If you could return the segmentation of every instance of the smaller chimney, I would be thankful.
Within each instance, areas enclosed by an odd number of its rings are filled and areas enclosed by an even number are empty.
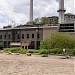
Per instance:
[[[62,23],[64,23],[64,14],[66,10],[64,8],[64,0],[59,0],[59,11],[58,9],[59,15],[59,21],[60,25]]]

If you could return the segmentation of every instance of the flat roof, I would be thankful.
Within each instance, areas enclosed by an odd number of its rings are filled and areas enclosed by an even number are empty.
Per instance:
[[[59,26],[39,26],[37,27],[26,27],[14,28],[4,28],[0,29],[1,30],[14,30],[12,29],[16,30],[19,29],[17,30],[24,29],[36,29],[40,28],[38,29],[45,28],[50,28],[54,27],[52,28],[56,27],[55,28]]]

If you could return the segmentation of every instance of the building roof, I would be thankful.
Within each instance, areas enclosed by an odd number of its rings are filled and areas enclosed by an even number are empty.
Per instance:
[[[58,27],[58,24],[45,24],[47,25],[39,26],[27,27],[20,27],[8,28],[4,28],[0,29],[1,30],[14,30],[27,29],[38,29],[39,27],[39,29],[43,28],[47,28]]]
[[[70,13],[66,13],[65,15],[70,15],[68,16],[72,15],[70,16],[75,16],[75,14]]]

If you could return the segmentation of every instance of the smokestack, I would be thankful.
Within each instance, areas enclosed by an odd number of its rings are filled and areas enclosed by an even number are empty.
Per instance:
[[[33,0],[30,0],[30,24],[33,24]]]
[[[58,9],[59,15],[59,21],[60,25],[62,23],[64,23],[64,14],[66,10],[64,8],[64,0],[59,0],[59,11]]]

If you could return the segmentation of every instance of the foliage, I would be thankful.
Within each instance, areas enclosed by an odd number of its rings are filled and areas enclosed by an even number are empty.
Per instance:
[[[27,50],[26,53],[39,53],[39,50]]]
[[[55,49],[49,49],[49,54],[62,54],[64,52],[62,50],[58,48],[53,48]]]
[[[36,18],[34,21],[35,24],[47,24],[48,22],[48,18],[44,17],[40,18]]]
[[[44,17],[40,18],[36,18],[34,21],[34,24],[57,24],[58,22],[58,18],[56,17],[48,18],[50,17]]]
[[[40,19],[41,23],[42,24],[48,24],[48,19],[49,18],[43,17]]]
[[[39,52],[39,54],[48,54],[48,51],[44,49],[40,49]]]
[[[67,50],[68,54],[73,55],[75,55],[75,49],[69,49]]]
[[[34,24],[39,24],[40,23],[40,19],[38,18],[37,17],[34,21]]]
[[[75,49],[74,49],[72,54],[75,56]]]
[[[55,49],[41,49],[39,50],[39,54],[62,54],[62,50],[58,48],[53,48]]]
[[[22,48],[6,48],[5,47],[4,52],[8,52],[17,53],[25,54],[28,53],[39,53],[39,50],[26,50]]]
[[[45,39],[41,41],[40,45],[40,49],[48,49],[48,44],[47,46],[48,40],[49,39]]]
[[[71,35],[66,33],[59,32],[57,33],[53,33],[48,39],[44,39],[41,43],[40,48],[43,49],[51,49],[58,48],[63,49],[63,48],[67,49],[68,48],[69,49],[74,48],[75,44],[74,46],[75,42],[74,44],[75,40]]]
[[[17,53],[25,54],[26,52],[26,50],[21,48],[6,48],[5,47],[4,52],[8,52]]]
[[[20,48],[5,48],[5,49],[0,51],[1,52],[7,52],[18,53],[22,54],[31,53],[44,54],[62,54],[63,52],[63,50],[58,48],[50,49],[46,49],[34,50],[27,50]],[[66,49],[67,54],[70,55],[75,55],[75,49]]]

